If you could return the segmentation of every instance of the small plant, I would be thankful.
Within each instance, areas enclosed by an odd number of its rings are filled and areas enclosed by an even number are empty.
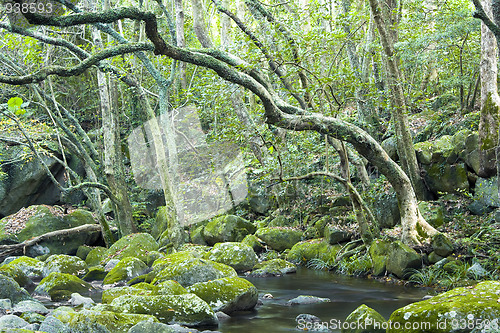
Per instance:
[[[409,269],[406,273],[411,274],[408,280],[419,285],[426,287],[431,287],[439,284],[440,280],[443,276],[443,272],[438,268],[432,267],[426,267],[420,270],[414,269]]]
[[[362,255],[364,256],[343,258],[337,265],[337,271],[342,274],[353,276],[363,276],[367,275],[370,271],[372,267],[372,263],[370,257],[366,254]]]
[[[318,270],[329,270],[333,268],[333,265],[328,262],[318,258],[314,258],[314,259],[309,260],[306,265],[307,268]]]

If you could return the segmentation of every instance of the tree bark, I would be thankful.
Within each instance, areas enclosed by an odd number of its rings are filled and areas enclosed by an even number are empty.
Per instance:
[[[187,45],[185,43],[184,28],[184,13],[183,4],[182,0],[174,0],[175,7],[176,27],[176,34],[177,46],[183,48]],[[182,89],[187,89],[186,67],[186,63],[180,61],[179,66],[179,70],[180,84]]]

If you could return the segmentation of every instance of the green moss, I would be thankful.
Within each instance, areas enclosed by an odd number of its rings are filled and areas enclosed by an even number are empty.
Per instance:
[[[497,146],[498,142],[498,126],[500,122],[499,117],[499,110],[498,106],[494,103],[490,92],[486,99],[483,107],[481,110],[481,121],[486,122],[483,126],[483,131],[480,132],[481,150],[485,151],[493,148]]]
[[[35,292],[41,295],[50,295],[51,299],[54,301],[64,300],[69,299],[72,293],[87,294],[90,290],[94,289],[90,284],[82,280],[75,276],[68,274],[55,272],[51,272],[48,276],[41,280],[39,284],[35,290]]]
[[[110,305],[118,312],[142,314],[151,314],[164,323],[176,323],[189,326],[211,326],[216,325],[218,321],[215,314],[207,303],[194,294],[186,294],[182,295],[170,295],[148,296],[122,296],[113,300]]]
[[[129,295],[127,296],[133,295],[146,296],[151,295],[155,292],[154,291],[133,287],[123,286],[125,287],[119,287],[113,288],[106,290],[103,291],[102,296],[102,302],[103,304],[107,304],[111,303],[114,299],[119,297],[122,296]]]
[[[107,255],[108,249],[104,247],[94,247],[87,255],[85,261],[89,267],[100,265],[106,257]]]
[[[313,259],[319,259],[327,263],[331,263],[334,262],[336,255],[341,248],[341,245],[331,245],[327,243],[324,239],[315,239],[301,242],[294,245],[288,254],[286,258],[290,261],[294,263],[301,264],[305,264]]]
[[[264,248],[258,238],[258,237],[252,234],[253,235],[248,235],[240,242],[243,244],[250,246],[254,251],[255,252],[259,252],[263,250],[264,250]]]
[[[255,253],[251,247],[247,245],[241,243],[233,242],[227,242],[225,243],[217,243],[213,248],[207,255],[206,257],[211,260],[217,262],[225,264],[232,267],[237,271],[246,271],[252,269],[257,262],[257,257]]]
[[[134,257],[143,261],[143,262],[147,261],[147,257],[149,252],[158,250],[159,246],[151,235],[143,233],[137,233],[123,237],[119,240],[113,244],[107,252],[107,258],[104,260],[115,259],[122,259],[128,257]]]
[[[0,274],[0,299],[10,299],[13,303],[17,303],[24,300],[30,300],[32,299],[26,290],[20,287],[16,281],[10,277]]]
[[[369,250],[370,257],[372,261],[373,270],[373,274],[379,276],[384,274],[386,270],[387,259],[387,255],[388,255],[391,242],[377,239],[371,243]]]
[[[200,256],[190,251],[180,251],[166,256],[163,258],[158,259],[153,263],[152,267],[155,274],[157,274],[161,271],[169,266],[188,260],[197,258]]]
[[[237,277],[229,277],[198,283],[191,286],[186,290],[197,295],[211,306],[214,311],[221,311],[229,314],[235,311],[239,311],[252,309],[256,305],[258,298],[258,292],[254,285],[245,279]]]
[[[292,263],[282,259],[274,259],[270,260],[264,261],[255,265],[250,275],[258,277],[275,276],[279,276],[295,272],[296,270],[296,265]]]
[[[99,281],[104,279],[108,273],[108,272],[105,271],[104,267],[100,266],[95,266],[90,268],[89,269],[89,270],[85,276],[83,278],[84,281],[94,281],[99,280]]]
[[[188,293],[186,289],[176,281],[172,280],[168,280],[163,282],[156,285],[157,288],[154,294],[157,295],[179,295]]]
[[[147,265],[142,261],[136,258],[130,257],[126,257],[118,262],[116,266],[108,273],[104,279],[103,284],[112,284],[119,281],[126,280],[136,277],[140,275],[147,269]]]
[[[133,326],[142,321],[149,321],[158,322],[158,319],[151,315],[139,314],[129,314],[104,311],[100,312],[89,310],[82,310],[81,312],[69,313],[69,321],[65,322],[73,331],[83,333],[88,333],[101,332],[103,327],[109,331],[115,333],[119,333],[121,332],[126,333]]]
[[[386,322],[385,318],[377,312],[364,304],[362,304],[347,317],[345,321],[345,325],[352,328],[348,329],[343,328],[341,332],[344,333],[385,333],[385,329],[381,328],[382,324]],[[366,325],[361,326],[356,323],[362,323]],[[374,323],[378,323],[378,328],[375,328],[376,324]]]
[[[214,219],[206,225],[203,232],[205,241],[210,245],[222,242],[241,242],[245,236],[249,234],[253,234],[257,228],[252,223],[240,217],[232,215],[224,215],[226,216],[221,216]]]
[[[21,286],[25,286],[31,281],[25,273],[19,268],[15,266],[6,265],[1,267],[0,268],[0,274],[8,276],[12,278]]]
[[[445,333],[458,330],[453,330],[452,323],[471,323],[491,321],[500,317],[500,306],[498,294],[500,289],[500,282],[496,281],[486,281],[480,283],[473,288],[457,288],[450,291],[433,297],[427,300],[411,304],[395,311],[391,315],[389,320],[393,323],[386,333],[419,333],[423,331],[419,328],[423,322],[427,323],[432,326],[424,332]]]
[[[70,274],[74,275],[83,276],[88,272],[88,268],[86,262],[77,257],[70,256],[61,254],[62,255],[51,255],[45,262],[43,270],[43,275],[47,277],[50,273],[55,272]]]
[[[273,249],[278,251],[282,251],[286,249],[290,249],[297,243],[301,240],[303,236],[303,232],[298,229],[287,228],[277,227],[268,227],[264,228],[257,229],[256,236],[264,241],[268,245]]]
[[[34,278],[41,277],[44,263],[36,259],[30,257],[24,256],[15,259],[6,265],[1,267],[14,267],[19,269],[25,273],[29,278]]]

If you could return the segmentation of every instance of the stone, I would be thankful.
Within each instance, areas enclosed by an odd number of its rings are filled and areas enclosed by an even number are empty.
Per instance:
[[[104,270],[107,272],[109,272],[116,267],[116,265],[121,261],[118,259],[110,259],[106,264],[104,267]]]
[[[116,266],[111,270],[109,272],[104,279],[103,284],[112,284],[120,281],[129,280],[135,277],[139,276],[143,274],[148,270],[148,266],[142,261],[136,258],[132,257],[126,257],[118,262]]]
[[[334,245],[349,241],[351,239],[352,235],[352,234],[343,230],[338,229],[337,227],[329,225],[325,227],[324,234],[325,239],[329,244]]]
[[[240,217],[232,215],[226,215],[215,218],[206,225],[204,229],[204,237],[206,242],[210,245],[223,242],[241,242],[246,235],[255,233],[256,227],[250,222]]]
[[[28,285],[32,284],[32,282],[24,272],[19,268],[18,267],[7,264],[8,265],[1,266],[0,269],[0,274],[8,276],[14,279],[20,286],[25,287]]]
[[[0,299],[0,312],[4,313],[8,311],[5,310],[11,311],[12,309],[12,301],[9,299]]]
[[[349,315],[345,320],[343,324],[342,333],[384,333],[387,331],[382,328],[384,323],[386,322],[385,318],[377,312],[364,304],[362,304]],[[358,325],[358,323],[362,323],[364,325]]]
[[[385,274],[388,257],[389,250],[391,242],[385,240],[377,239],[371,243],[369,250],[369,254],[372,261],[373,273],[376,276],[380,276]]]
[[[45,319],[40,325],[38,329],[40,332],[53,333],[71,333],[69,328],[65,325],[58,319],[52,316],[50,316],[45,318]]]
[[[13,260],[6,264],[6,266],[16,267],[25,273],[28,278],[32,279],[41,278],[42,276],[42,272],[44,264],[43,262],[36,259],[25,256],[20,256],[22,257],[17,257]]]
[[[49,310],[41,303],[37,301],[29,300],[25,300],[18,303],[14,306],[13,311],[16,313],[21,313],[30,312],[37,313],[43,315],[49,314]]]
[[[203,225],[199,226],[198,226],[192,229],[190,233],[190,237],[191,243],[196,244],[203,245],[207,245],[207,243],[204,238],[204,234],[203,234],[205,226]]]
[[[82,306],[82,307],[87,309],[91,307],[91,306],[95,304],[95,301],[88,297],[84,297],[81,295],[77,293],[72,293],[69,301],[70,303],[73,307],[77,307]]]
[[[246,237],[241,241],[241,243],[249,246],[253,249],[255,253],[259,253],[263,251],[265,249],[262,244],[258,237],[252,234],[251,235],[244,236]]]
[[[500,200],[498,194],[497,177],[493,177],[486,179],[482,178],[478,178],[475,185],[474,194],[474,201],[477,201],[483,205],[489,207],[493,207],[497,208],[500,207]]]
[[[0,274],[0,299],[8,299],[14,304],[24,300],[31,300],[31,297],[25,289],[21,288],[15,280],[10,277]]]
[[[259,214],[265,214],[273,210],[274,207],[276,207],[276,200],[274,196],[270,195],[269,191],[264,191],[263,189],[265,185],[263,184],[259,186],[259,184],[250,183],[249,185],[247,198],[248,206],[250,210]]]
[[[85,260],[87,256],[93,249],[93,248],[87,245],[81,245],[83,246],[79,246],[76,253],[76,256],[85,261]]]
[[[62,254],[60,255],[52,255],[46,260],[42,271],[44,277],[46,277],[53,272],[69,274],[82,277],[88,272],[88,268],[86,262],[81,259],[77,257]]]
[[[241,311],[253,309],[257,303],[258,297],[258,292],[254,285],[245,279],[237,277],[228,277],[210,281],[197,283],[187,288],[187,291],[195,294],[209,304],[214,311],[221,311],[229,315],[236,311]]]
[[[4,315],[0,317],[0,330],[7,329],[23,328],[24,327],[28,325],[29,323],[23,319],[17,316],[9,314],[10,315]]]
[[[215,326],[219,323],[214,312],[206,302],[194,294],[184,294],[182,295],[137,296],[121,296],[113,300],[109,305],[117,312],[124,313],[147,314],[154,315],[161,323],[175,323],[188,326]]]
[[[250,246],[241,243],[233,242],[226,242],[224,243],[219,243],[215,244],[211,251],[208,253],[207,258],[213,261],[225,264],[234,268],[238,272],[242,272],[247,271],[252,269],[257,262],[257,256],[254,251]]]
[[[188,293],[188,291],[176,281],[172,280],[168,280],[163,282],[156,285],[156,290],[155,288],[154,294],[159,295],[179,295]]]
[[[386,264],[386,268],[388,272],[395,274],[397,277],[402,278],[407,274],[407,270],[411,268],[417,268],[421,267],[422,261],[421,257],[417,252],[401,242],[402,241],[396,241],[391,243],[389,250],[388,259]]]
[[[386,152],[392,160],[397,161],[398,158],[397,147],[396,137],[392,136],[382,141],[381,145],[382,147]]]
[[[484,323],[488,322],[494,324],[499,325],[498,318],[500,318],[500,302],[498,302],[500,290],[500,282],[496,281],[484,281],[473,287],[461,287],[435,296],[429,299],[410,304],[393,312],[389,319],[392,323],[386,333],[418,333],[423,332],[420,328],[422,322],[429,323],[425,331],[434,333],[465,332],[470,330],[461,330],[457,327],[451,326],[455,323]]]
[[[154,239],[156,239],[161,247],[171,244],[177,247],[181,244],[186,243],[189,238],[189,234],[185,233],[183,229],[174,227],[174,223],[170,221],[169,222],[170,216],[166,206],[163,206],[158,209],[155,222],[152,229],[151,233]]]
[[[255,265],[252,271],[248,276],[257,277],[281,276],[283,275],[296,272],[296,265],[292,263],[282,259],[273,259],[261,262]]]
[[[165,255],[166,254],[156,251],[150,251],[147,255],[147,257],[145,263],[148,267],[151,267],[154,262],[159,259],[163,258]]]
[[[300,295],[290,300],[285,304],[289,306],[303,305],[307,305],[321,303],[330,302],[332,301],[328,298],[324,298],[308,295]]]
[[[82,279],[85,281],[90,282],[98,280],[100,281],[104,279],[108,273],[108,272],[105,271],[104,267],[100,266],[94,266],[90,268],[89,269],[87,273]]]
[[[488,273],[488,271],[482,267],[479,263],[474,263],[472,266],[467,269],[467,275],[475,279],[479,279],[487,275]]]
[[[87,263],[88,267],[92,267],[94,266],[101,265],[101,264],[107,256],[108,249],[104,247],[94,247],[87,255],[85,261]]]
[[[94,288],[88,283],[84,281],[73,275],[63,273],[53,272],[46,277],[40,281],[39,285],[35,288],[35,293],[42,295],[49,295],[53,301],[66,300],[70,298],[72,293],[86,294],[90,292]]]
[[[433,251],[428,255],[428,260],[430,264],[436,264],[445,258],[443,258],[443,257],[435,253],[437,252]]]
[[[125,313],[121,313],[105,311],[94,311],[85,309],[79,312],[70,313],[70,320],[66,323],[73,333],[126,333],[132,327],[138,323],[144,321],[151,321],[155,322],[159,321],[152,315]]]
[[[286,249],[290,249],[297,243],[301,240],[303,236],[303,232],[298,229],[278,227],[268,227],[264,228],[259,228],[256,232],[256,236],[264,241],[268,246],[277,251],[282,251]]]
[[[219,263],[208,260],[196,258],[188,259],[189,260],[175,262],[175,264],[167,266],[157,274],[153,281],[154,285],[167,280],[175,280],[184,287],[192,285],[199,282],[205,282],[209,280],[214,280],[219,278],[237,276],[236,272],[232,267]]]
[[[392,228],[400,223],[401,219],[400,215],[399,206],[396,194],[392,189],[389,193],[377,194],[375,196],[371,201],[371,206],[372,212],[374,216],[378,222],[381,228]]]
[[[148,252],[159,250],[159,246],[152,236],[148,234],[144,233],[137,233],[135,234],[131,234],[121,238],[111,246],[107,252],[107,256],[106,263],[110,259],[118,259],[120,260],[127,257],[133,257],[143,261],[144,263],[147,259]]]
[[[102,296],[102,304],[109,304],[116,298],[127,295],[147,296],[155,294],[153,290],[149,290],[126,286],[121,287],[116,287],[103,291]]]
[[[280,215],[270,220],[267,226],[270,227],[291,227],[292,225],[292,223],[284,216]]]
[[[130,328],[131,329],[127,332],[129,333],[178,333],[178,331],[177,331],[165,324],[148,321],[143,321],[139,323]]]
[[[24,319],[26,321],[30,324],[34,324],[38,325],[38,326],[33,325],[29,325],[24,327],[26,329],[38,329],[40,323],[44,321],[45,317],[45,316],[42,315],[34,312],[25,312],[20,315],[20,318]]]
[[[338,252],[342,247],[339,245],[331,245],[327,243],[324,239],[312,239],[314,240],[303,241],[295,244],[285,258],[289,261],[298,264],[307,264],[310,260],[314,259],[318,259],[326,263],[333,263]]]
[[[442,233],[438,233],[432,237],[431,244],[431,245],[433,249],[436,254],[442,257],[446,257],[453,253],[454,249],[454,246],[450,239],[443,234]]]
[[[469,185],[466,167],[463,163],[458,163],[450,165],[448,164],[441,164],[435,163],[430,165],[423,165],[423,169],[425,170],[424,179],[432,193],[439,195],[443,193],[455,193],[461,191],[469,191]]]
[[[437,228],[442,226],[444,222],[444,210],[442,206],[437,203],[423,201],[419,203],[418,207],[424,219],[430,224],[434,227]]]

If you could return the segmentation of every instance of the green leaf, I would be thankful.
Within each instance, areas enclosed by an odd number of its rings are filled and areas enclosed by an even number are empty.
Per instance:
[[[272,146],[271,145],[268,149],[268,151],[272,154],[274,151],[274,147]]]
[[[23,104],[23,100],[19,97],[13,97],[8,100],[8,108],[10,112],[16,112],[21,109],[21,105]]]

